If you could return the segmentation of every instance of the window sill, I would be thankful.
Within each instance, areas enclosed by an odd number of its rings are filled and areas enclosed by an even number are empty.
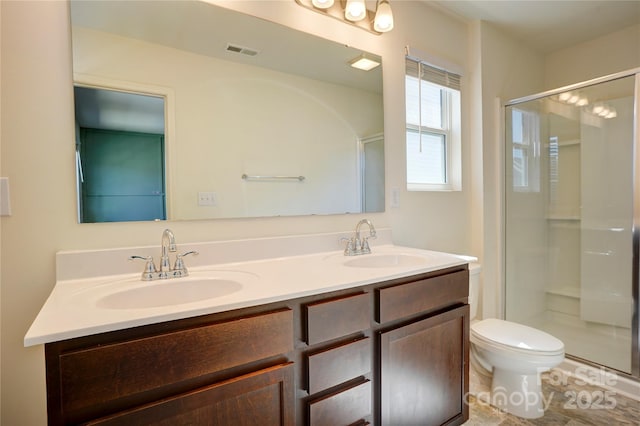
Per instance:
[[[427,184],[407,183],[407,190],[411,192],[420,192],[418,191],[427,192],[461,192],[462,190],[461,185],[447,184]]]

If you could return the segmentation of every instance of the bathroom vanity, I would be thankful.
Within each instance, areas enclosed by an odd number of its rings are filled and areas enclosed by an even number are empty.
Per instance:
[[[64,331],[53,337],[36,336],[39,317],[24,341],[45,340],[48,415],[50,424],[154,424],[283,425],[420,424],[424,425],[461,424],[468,419],[468,407],[464,399],[468,391],[469,322],[467,261],[451,255],[392,246],[373,247],[374,254],[347,258],[340,253],[325,253],[215,266],[218,271],[228,268],[254,274],[262,279],[270,273],[282,274],[279,279],[292,282],[288,297],[276,284],[272,288],[275,300],[253,299],[239,306],[232,295],[210,300],[209,314],[198,307],[177,318],[166,314],[167,307],[142,309],[154,319],[134,320],[129,307],[119,313],[126,318],[117,325],[102,324],[102,332]],[[63,297],[54,291],[47,304],[58,303]],[[46,304],[41,315],[48,316]]]

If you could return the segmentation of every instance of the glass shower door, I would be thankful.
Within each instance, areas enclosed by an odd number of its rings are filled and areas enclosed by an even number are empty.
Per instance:
[[[633,279],[634,147],[634,100],[635,76],[628,76],[563,92],[511,104],[506,107],[506,239],[505,243],[506,319],[530,325],[548,332],[565,342],[566,354],[632,374],[633,324]]]

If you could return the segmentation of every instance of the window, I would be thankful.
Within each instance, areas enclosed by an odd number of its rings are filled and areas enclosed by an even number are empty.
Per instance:
[[[407,159],[407,189],[411,191],[436,191],[441,190],[457,191],[461,190],[461,116],[460,93],[460,76],[431,66],[411,58],[406,57],[406,137]]]
[[[535,113],[513,108],[511,115],[512,154],[513,174],[513,187],[516,192],[539,192],[540,188],[540,140],[539,131],[540,123],[539,116]],[[557,153],[557,141],[556,139],[555,149]],[[553,149],[554,145],[552,143],[549,149]]]

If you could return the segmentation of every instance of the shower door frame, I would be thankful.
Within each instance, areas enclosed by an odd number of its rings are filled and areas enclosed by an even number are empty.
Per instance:
[[[633,155],[633,208],[632,241],[633,252],[632,261],[632,301],[633,309],[631,325],[632,333],[631,352],[631,377],[640,378],[640,116],[640,67],[620,72],[574,84],[528,96],[514,99],[507,102],[503,105],[502,111],[506,111],[506,107],[513,106],[526,102],[537,100],[562,93],[623,78],[635,76],[634,95],[634,117],[632,143]],[[503,271],[503,296],[506,292],[506,266],[505,257],[502,255]],[[506,313],[506,297],[502,297],[502,310]],[[503,127],[503,134],[505,138],[502,149],[506,149],[506,135]],[[506,205],[506,186],[503,194]],[[503,231],[506,236],[506,227]],[[506,179],[503,184],[507,184]]]

